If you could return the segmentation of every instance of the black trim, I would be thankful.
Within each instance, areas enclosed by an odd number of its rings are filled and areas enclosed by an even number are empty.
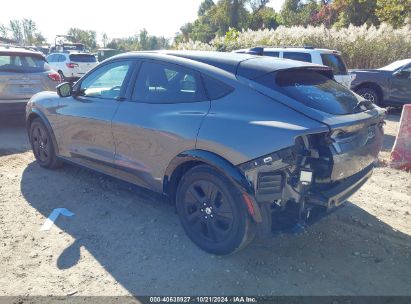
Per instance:
[[[336,183],[328,189],[320,191],[316,191],[312,189],[307,193],[308,203],[312,203],[317,205],[321,205],[330,208],[336,207],[342,204],[362,186],[371,176],[374,168],[374,163],[363,170],[352,176],[345,179],[345,180]]]

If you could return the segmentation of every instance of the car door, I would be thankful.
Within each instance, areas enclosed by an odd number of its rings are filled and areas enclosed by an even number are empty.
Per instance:
[[[111,171],[115,149],[111,127],[111,121],[119,105],[119,101],[123,96],[127,86],[128,78],[134,65],[132,61],[128,60],[111,62],[103,65],[89,74],[73,88],[73,96],[66,98],[61,98],[57,112],[59,116],[58,125],[53,129],[58,132],[57,137],[63,142],[59,142],[59,154],[74,161],[104,171]]]
[[[403,68],[399,71],[393,73],[391,80],[391,92],[390,101],[401,104],[411,103],[411,64],[408,64]]]
[[[116,146],[116,150],[114,162],[118,167],[120,177],[126,180],[157,191],[162,191],[162,182],[165,171],[171,160],[181,152],[195,148],[197,134],[203,118],[209,111],[210,103],[205,94],[200,75],[198,72],[180,66],[159,61],[143,61],[140,66],[138,74],[133,81],[135,85],[129,99],[122,101],[113,119],[112,128]]]

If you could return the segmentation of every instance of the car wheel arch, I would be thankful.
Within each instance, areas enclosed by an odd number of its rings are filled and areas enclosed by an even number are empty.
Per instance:
[[[379,99],[380,102],[382,103],[384,99],[384,95],[382,87],[378,84],[373,82],[365,82],[358,85],[354,88],[354,91],[356,91],[363,88],[369,88],[375,90],[378,95]]]
[[[194,149],[182,152],[176,156],[174,158],[169,164],[165,172],[163,182],[163,192],[175,205],[175,196],[177,191],[178,183],[183,175],[192,168],[199,165],[207,165],[221,173],[240,188],[238,189],[249,198],[254,196],[254,188],[241,171],[233,164],[226,159],[216,153],[205,150]],[[261,222],[261,212],[257,203],[252,199],[250,199],[254,213],[249,215],[257,222]]]
[[[58,147],[55,135],[52,128],[50,123],[46,117],[42,112],[37,109],[33,108],[35,109],[32,109],[30,114],[27,116],[26,123],[26,127],[28,136],[30,136],[30,127],[33,120],[37,118],[41,119],[44,124],[49,132],[51,136],[52,142],[53,143],[56,155],[58,155],[59,150]]]

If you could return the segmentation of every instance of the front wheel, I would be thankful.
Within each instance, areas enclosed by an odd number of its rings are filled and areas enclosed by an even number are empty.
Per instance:
[[[241,194],[239,190],[224,176],[209,166],[203,165],[199,165],[189,170],[183,177],[178,186],[176,200],[178,214],[183,227],[187,235],[195,244],[205,251],[213,254],[222,255],[229,254],[239,250],[247,245],[253,238],[255,234],[254,224],[250,219]]]
[[[55,152],[55,148],[49,132],[40,118],[36,118],[31,122],[30,127],[29,138],[32,149],[35,157],[40,166],[45,168],[52,169],[57,167],[61,165],[61,163],[58,159]]]

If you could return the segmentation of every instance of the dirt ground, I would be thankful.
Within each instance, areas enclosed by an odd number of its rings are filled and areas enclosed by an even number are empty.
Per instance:
[[[3,120],[0,124],[0,296],[65,295],[281,295],[411,295],[411,174],[395,170],[385,166],[398,129],[399,113],[387,116],[386,136],[380,164],[364,187],[343,206],[299,235],[281,234],[268,240],[254,242],[244,250],[234,255],[222,257],[210,255],[200,250],[185,236],[172,206],[155,194],[102,175],[69,165],[55,171],[39,168],[29,150],[23,124]],[[41,226],[52,210],[59,207],[66,208],[76,214],[72,217],[60,216],[50,231],[40,231]]]

